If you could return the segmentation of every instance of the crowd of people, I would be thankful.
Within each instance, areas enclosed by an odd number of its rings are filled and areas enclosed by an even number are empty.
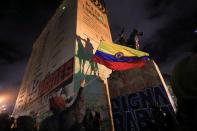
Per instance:
[[[90,109],[86,109],[86,113],[85,113],[83,121],[80,123],[74,122],[76,123],[72,123],[72,126],[69,126],[69,123],[67,119],[67,114],[65,110],[62,110],[60,113],[60,110],[55,110],[57,111],[53,112],[53,115],[46,118],[41,122],[39,126],[37,124],[35,119],[29,115],[30,116],[19,116],[16,120],[15,118],[10,116],[6,113],[1,113],[0,116],[0,131],[101,131],[101,120],[100,113],[96,111],[93,116],[93,114],[92,111]]]
[[[66,106],[65,100],[60,96],[56,96],[49,99],[49,106],[50,110],[52,113],[52,115],[47,117],[40,123],[36,122],[36,117],[33,115],[20,116],[17,118],[12,117],[5,113],[1,113],[0,116],[0,131],[101,131],[101,119],[100,112],[96,111],[92,111],[91,109],[87,108],[82,108],[81,104],[81,100],[83,89],[85,85],[85,80],[82,80],[80,84],[80,88],[75,100],[69,108],[65,108]],[[82,117],[76,116],[78,117],[77,119],[73,119],[76,115],[80,115],[78,114],[74,114],[74,110],[78,109],[77,107],[81,108],[83,113]]]
[[[35,123],[33,118],[29,116],[19,116],[16,120],[14,117],[10,117],[7,113],[1,113],[0,116],[0,131],[36,131],[36,128]]]

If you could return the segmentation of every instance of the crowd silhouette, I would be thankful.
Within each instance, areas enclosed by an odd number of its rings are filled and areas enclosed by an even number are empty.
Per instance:
[[[82,95],[84,88],[85,84],[85,80],[80,81],[80,88],[74,101],[70,107],[66,109],[66,103],[62,96],[55,96],[50,99],[49,100],[49,106],[50,110],[52,113],[52,115],[47,117],[37,126],[37,124],[36,119],[34,115],[24,116],[19,116],[16,120],[14,117],[10,117],[9,115],[5,113],[1,113],[0,116],[0,131],[101,131],[101,120],[100,113],[97,111],[92,111],[91,109],[83,107],[83,100]]]
[[[10,116],[6,113],[1,113],[0,116],[0,131],[37,131],[36,126],[34,119],[30,116],[19,116],[16,120],[15,118]]]

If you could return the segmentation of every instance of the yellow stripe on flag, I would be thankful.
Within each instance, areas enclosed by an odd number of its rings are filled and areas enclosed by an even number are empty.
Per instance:
[[[123,56],[130,57],[135,56],[140,57],[145,56],[149,56],[149,54],[148,53],[137,50],[124,46],[119,45],[117,44],[104,41],[102,41],[99,46],[97,50],[98,50],[111,55],[115,55],[116,53],[121,52],[125,55]]]

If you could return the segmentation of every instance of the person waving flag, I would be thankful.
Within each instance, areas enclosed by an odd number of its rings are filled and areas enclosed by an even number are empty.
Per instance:
[[[102,40],[96,52],[93,56],[92,60],[97,63],[101,64],[107,67],[112,70],[117,70],[121,71],[122,70],[126,70],[135,68],[139,68],[144,66],[147,60],[149,60],[149,54],[141,51],[137,50],[124,46],[113,43],[107,42]]]

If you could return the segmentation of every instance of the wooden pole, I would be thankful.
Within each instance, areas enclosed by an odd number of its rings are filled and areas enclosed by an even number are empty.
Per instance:
[[[110,119],[112,130],[113,131],[115,131],[113,117],[112,109],[110,97],[109,88],[107,83],[105,83],[106,87],[105,85],[106,88],[107,98],[109,106],[109,111]]]
[[[158,67],[156,63],[152,60],[153,63],[158,74],[163,85],[168,97],[170,102],[172,106],[174,111],[176,112],[176,108],[173,100],[168,89],[164,80]]]

